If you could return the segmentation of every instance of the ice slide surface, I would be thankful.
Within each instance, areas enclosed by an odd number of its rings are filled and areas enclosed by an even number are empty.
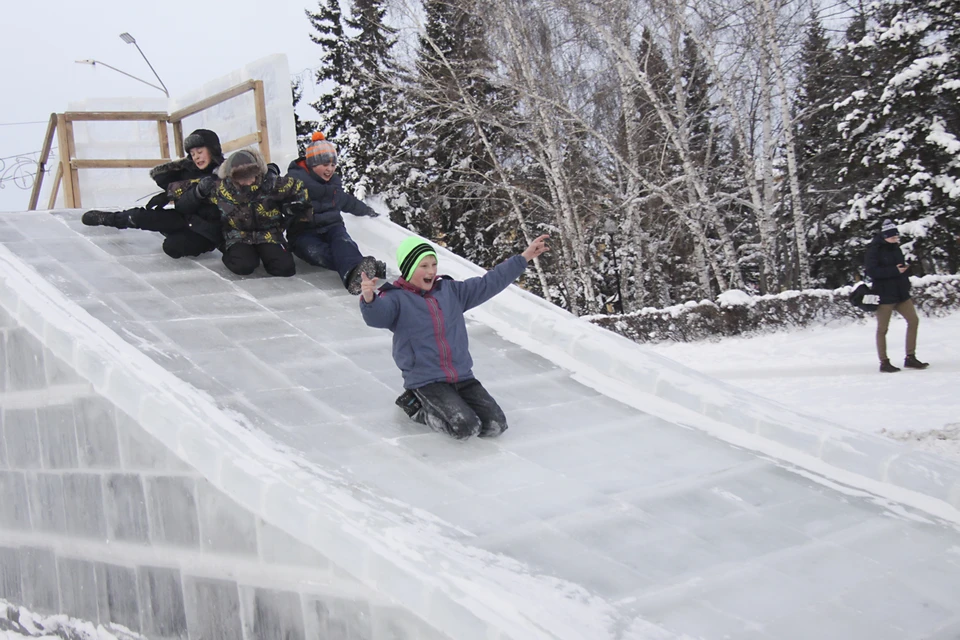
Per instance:
[[[960,539],[956,517],[958,474],[947,462],[905,454],[897,445],[852,434],[824,435],[826,427],[748,396],[591,328],[514,288],[472,313],[468,322],[476,375],[503,405],[511,427],[499,440],[455,442],[412,423],[393,405],[401,379],[390,357],[390,333],[367,328],[335,274],[300,264],[294,278],[236,277],[214,255],[175,261],[162,255],[157,233],[82,227],[79,210],[0,214],[0,301],[13,321],[66,360],[93,389],[138,421],[179,464],[258,519],[257,554],[266,554],[262,526],[276,528],[274,538],[321,554],[357,587],[425,623],[419,630],[383,632],[359,623],[329,637],[590,640],[656,638],[808,639],[960,639]],[[384,220],[347,220],[362,249],[389,260],[402,231]],[[143,542],[154,545],[150,562],[164,571],[188,572],[199,556],[157,540],[152,505]],[[296,618],[309,588],[283,587],[301,594],[289,602],[272,595],[238,602],[240,613],[274,604]],[[28,483],[48,466],[23,470],[11,452],[9,418],[1,458],[8,482],[22,473]],[[206,585],[181,580],[191,635],[198,626],[191,599],[211,597]],[[23,403],[9,349],[2,397]],[[441,271],[463,278],[480,271],[441,252]],[[50,545],[83,561],[84,548],[46,533]],[[212,561],[208,573],[244,583],[243,571]],[[302,585],[311,581],[307,562],[287,581]],[[24,546],[32,538],[3,533],[7,546]],[[20,593],[27,597],[29,576],[21,557]],[[140,607],[146,606],[144,580],[138,564]],[[310,637],[310,626],[294,626],[293,637]]]

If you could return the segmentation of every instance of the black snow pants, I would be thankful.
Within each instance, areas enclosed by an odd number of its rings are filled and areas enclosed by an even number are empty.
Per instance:
[[[264,268],[269,275],[283,277],[289,277],[295,275],[296,270],[293,255],[278,243],[247,244],[239,242],[229,247],[223,254],[222,261],[229,270],[239,275],[250,275],[262,261]]]
[[[450,435],[458,439],[465,439],[472,436],[489,437],[499,436],[508,428],[505,416],[501,408],[477,379],[472,379],[454,383],[437,382],[412,390],[420,401],[422,406],[419,412],[414,415],[414,420],[428,426],[436,431]]]
[[[164,253],[173,258],[180,258],[186,256],[197,256],[217,248],[217,243],[192,230],[181,214],[171,209],[160,209],[134,208],[123,212],[130,214],[129,218],[134,228],[158,232],[164,235],[165,239],[162,246]]]

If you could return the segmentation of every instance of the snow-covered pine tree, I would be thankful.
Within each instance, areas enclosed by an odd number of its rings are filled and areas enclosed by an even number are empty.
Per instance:
[[[416,225],[420,230],[458,254],[482,265],[491,266],[515,250],[516,226],[504,214],[509,208],[501,188],[505,177],[496,170],[494,154],[508,153],[504,146],[510,144],[504,134],[499,92],[489,79],[491,65],[486,49],[485,30],[481,14],[450,0],[425,0],[425,28],[419,39],[416,64],[417,74],[411,78],[410,96],[414,106],[415,121],[410,124],[416,133],[417,147],[408,158],[419,163],[420,179],[416,185],[424,210]]]
[[[862,223],[866,231],[876,231],[884,217],[898,222],[908,239],[904,250],[921,262],[912,273],[956,273],[960,264],[960,211],[960,28],[960,7],[956,0],[912,0],[908,2],[888,2],[872,5],[866,35],[850,48],[866,64],[870,74],[859,88],[837,104],[844,120],[840,128],[846,143],[847,165],[856,171],[858,192],[845,223]]]
[[[399,165],[397,158],[402,141],[400,123],[403,107],[397,88],[397,73],[390,51],[395,42],[394,31],[384,23],[386,9],[384,0],[354,0],[346,17],[342,14],[339,0],[320,0],[320,11],[306,14],[316,32],[310,36],[323,50],[316,80],[324,94],[312,105],[319,114],[318,127],[339,150],[339,170],[352,193],[361,199],[373,193],[383,196],[395,220],[402,222],[405,215],[405,201],[401,193],[403,179],[396,176]]]
[[[337,137],[347,126],[343,95],[343,89],[346,85],[346,42],[343,27],[340,0],[318,0],[319,12],[304,11],[316,33],[310,34],[310,39],[321,47],[320,58],[315,80],[323,92],[319,99],[312,104],[319,116],[318,124],[328,140],[338,142]]]
[[[846,207],[846,203],[852,195],[838,177],[838,167],[841,162],[841,146],[837,136],[838,117],[833,107],[846,83],[840,72],[837,55],[815,10],[809,20],[801,52],[798,85],[794,100],[797,158],[804,205],[810,230],[808,236],[812,275],[819,284],[834,288],[849,283],[857,270],[845,254],[843,241],[845,233],[840,227],[840,218]]]
[[[696,39],[688,35],[683,38],[677,69],[681,77],[679,86],[684,93],[684,110],[687,121],[683,125],[689,140],[690,160],[702,175],[710,198],[715,200],[719,218],[716,223],[724,225],[737,245],[753,242],[757,229],[750,211],[738,203],[739,198],[731,196],[744,190],[741,176],[730,159],[729,138],[720,121],[718,106],[712,101],[716,93],[713,76]],[[675,303],[712,296],[714,292],[709,286],[695,289],[691,286],[696,280],[698,274],[690,269],[695,261],[686,260],[686,286],[677,289],[682,295]],[[720,251],[716,232],[710,234],[708,247],[709,251]],[[756,286],[760,267],[753,262],[753,279],[751,283]],[[740,270],[746,278],[750,270],[741,264]],[[703,258],[698,258],[700,264],[704,264]]]
[[[306,147],[311,140],[312,133],[318,129],[318,123],[312,120],[301,118],[297,112],[297,108],[302,99],[303,94],[302,83],[299,78],[291,82],[292,98],[292,102],[294,110],[295,128],[298,151],[298,155],[303,156],[305,152]]]
[[[675,302],[669,293],[689,289],[699,290],[706,280],[695,266],[695,246],[681,212],[672,209],[659,190],[664,189],[682,202],[687,200],[678,190],[663,186],[681,182],[682,172],[679,159],[668,142],[668,134],[658,112],[658,105],[669,105],[675,101],[672,85],[672,70],[649,28],[644,27],[636,47],[637,65],[646,75],[657,98],[655,102],[637,83],[628,102],[634,106],[634,112],[624,116],[635,120],[630,128],[633,132],[632,149],[637,168],[648,184],[657,185],[658,190],[646,189],[639,194],[639,228],[645,231],[645,248],[635,241],[622,248],[623,260],[634,265],[629,280],[638,289],[645,289],[659,305],[667,306]],[[628,288],[624,310],[633,310],[646,297]]]
[[[347,57],[343,72],[345,85],[340,88],[343,112],[341,120],[347,124],[338,134],[337,141],[341,146],[343,159],[341,170],[356,195],[361,198],[368,193],[380,193],[390,202],[396,202],[398,194],[394,193],[401,140],[400,115],[402,111],[397,87],[398,75],[391,51],[395,41],[395,31],[384,23],[386,9],[384,0],[354,0],[350,15],[344,22],[350,30],[346,43]]]

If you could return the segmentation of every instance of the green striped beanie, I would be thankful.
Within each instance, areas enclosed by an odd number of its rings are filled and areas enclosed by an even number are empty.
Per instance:
[[[409,236],[399,246],[396,253],[398,267],[402,277],[406,280],[410,278],[422,259],[427,256],[433,256],[437,259],[437,254],[434,248],[430,244],[415,236]]]

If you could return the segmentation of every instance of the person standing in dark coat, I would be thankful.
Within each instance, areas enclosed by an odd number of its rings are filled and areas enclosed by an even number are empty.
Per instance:
[[[363,256],[357,245],[348,234],[341,215],[342,210],[357,216],[377,217],[376,211],[343,189],[340,175],[336,174],[337,152],[335,145],[325,139],[322,133],[316,132],[304,155],[290,164],[287,175],[302,182],[307,189],[312,210],[291,222],[287,236],[295,255],[309,264],[337,271],[346,289],[353,295],[360,294],[361,272],[385,278],[385,264],[371,256]]]
[[[90,226],[106,226],[122,229],[139,229],[159,232],[166,236],[161,249],[170,257],[197,256],[216,249],[222,241],[219,209],[210,203],[193,208],[177,207],[173,209],[164,208],[171,200],[176,202],[183,193],[203,178],[212,174],[223,161],[220,140],[215,132],[205,129],[197,129],[183,141],[188,157],[156,166],[150,172],[150,176],[164,192],[153,197],[145,207],[138,207],[116,212],[111,211],[91,210],[84,213],[81,219],[84,224]]]
[[[904,367],[918,369],[928,368],[928,363],[921,362],[915,355],[919,320],[910,294],[911,284],[907,272],[909,268],[899,245],[899,230],[890,220],[884,220],[880,231],[872,240],[867,248],[865,260],[865,273],[872,281],[872,288],[879,298],[879,307],[876,312],[877,320],[876,343],[881,372],[897,372],[901,369],[891,364],[887,356],[886,335],[892,314],[895,310],[906,320],[907,326]]]
[[[177,205],[195,209],[208,201],[220,209],[224,241],[222,261],[229,270],[240,275],[250,275],[261,262],[269,275],[284,277],[294,276],[296,270],[292,255],[287,250],[283,233],[290,220],[309,211],[309,203],[306,190],[300,181],[290,177],[279,177],[274,171],[270,171],[260,153],[251,149],[241,149],[233,154],[219,167],[216,177],[208,176],[180,197]]]

